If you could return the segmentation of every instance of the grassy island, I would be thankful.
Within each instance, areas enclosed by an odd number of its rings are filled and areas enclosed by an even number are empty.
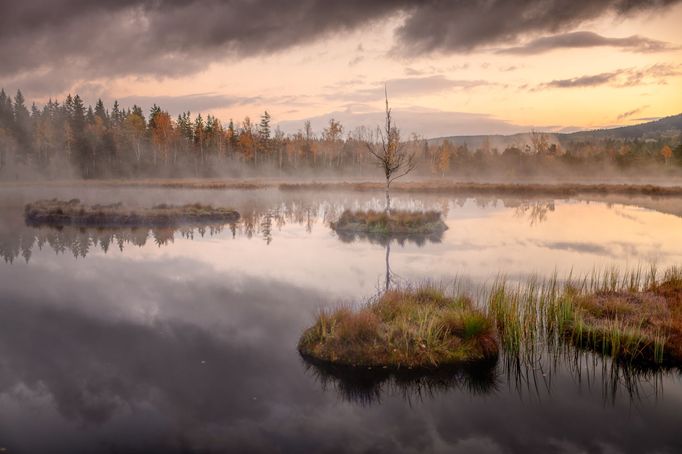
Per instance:
[[[441,233],[448,228],[437,211],[417,212],[398,210],[392,210],[389,215],[383,211],[357,211],[345,210],[337,221],[331,223],[331,228],[337,232],[346,233],[359,233],[389,235],[419,235]]]
[[[149,208],[134,210],[125,207],[120,203],[105,205],[84,205],[77,199],[66,201],[53,199],[51,200],[42,200],[25,205],[25,221],[31,225],[50,225],[59,226],[70,225],[88,227],[162,226],[170,226],[218,222],[236,222],[240,217],[239,213],[231,209],[213,207],[209,205],[193,204],[178,206],[162,204]]]
[[[472,300],[467,297],[448,297],[443,290],[432,285],[388,290],[358,309],[344,307],[331,311],[321,311],[312,327],[306,330],[300,338],[298,349],[304,357],[327,363],[346,366],[399,368],[403,367],[427,369],[490,360],[497,357],[498,347],[492,322],[481,312],[474,308]]]
[[[633,362],[643,366],[650,365],[660,365],[680,367],[682,363],[682,268],[672,268],[665,272],[661,281],[657,280],[655,271],[643,273],[639,270],[627,273],[610,270],[601,274],[560,284],[554,279],[541,282],[534,281],[512,288],[505,284],[497,284],[490,296],[489,306],[493,317],[496,321],[502,343],[508,350],[525,353],[534,348],[538,340],[543,338],[555,345],[566,343],[610,356],[619,361]]]

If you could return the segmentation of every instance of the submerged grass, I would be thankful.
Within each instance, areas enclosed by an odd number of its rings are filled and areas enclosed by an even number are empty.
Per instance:
[[[448,228],[442,219],[440,212],[435,211],[417,212],[402,210],[392,210],[389,214],[384,211],[357,211],[345,210],[337,221],[331,223],[331,228],[339,232],[359,232],[371,234],[429,234],[442,232]]]
[[[149,208],[138,210],[133,210],[125,207],[120,203],[105,205],[84,205],[77,198],[66,201],[55,199],[39,201],[25,205],[25,219],[28,224],[35,225],[64,225],[110,227],[125,226],[171,226],[185,224],[215,222],[236,222],[240,216],[235,210],[224,208],[217,208],[209,205],[193,204],[178,206],[162,204]]]
[[[555,347],[566,343],[610,356],[617,360],[659,365],[663,364],[678,365],[682,363],[682,268],[670,268],[659,282],[657,270],[653,267],[646,273],[641,268],[627,272],[610,269],[578,279],[570,278],[561,283],[554,277],[544,280],[532,279],[525,283],[513,285],[501,278],[493,285],[488,298],[488,310],[496,324],[502,344],[508,352],[526,358],[533,357],[542,344]]]
[[[465,296],[449,297],[443,289],[432,284],[423,284],[415,287],[406,287],[389,290],[371,300],[364,306],[354,310],[347,307],[321,311],[312,327],[306,330],[300,339],[298,347],[302,355],[321,361],[345,366],[430,368],[491,359],[497,356],[498,348],[492,321],[482,312],[474,308],[472,299]]]

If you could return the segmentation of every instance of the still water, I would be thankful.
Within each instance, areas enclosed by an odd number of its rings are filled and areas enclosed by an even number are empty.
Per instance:
[[[682,263],[682,200],[638,198],[571,200],[399,195],[395,207],[442,210],[449,228],[441,237],[387,241],[376,238],[339,238],[327,225],[345,208],[381,208],[381,195],[354,193],[284,193],[277,190],[225,191],[140,189],[2,188],[0,194],[0,447],[11,453],[173,452],[620,452],[682,452],[682,376],[678,370],[653,373],[623,369],[592,355],[569,351],[560,359],[509,367],[504,360],[481,371],[455,371],[436,377],[396,377],[380,374],[349,376],[305,364],[295,350],[299,335],[320,308],[363,301],[384,285],[388,260],[393,282],[463,278],[482,285],[503,274],[513,279],[535,274],[579,274],[610,266],[631,267],[656,263],[659,268]],[[235,207],[243,216],[235,225],[196,226],[179,229],[59,229],[26,227],[23,221],[23,204],[44,197],[79,198],[88,203],[122,201],[131,205],[198,202]]]

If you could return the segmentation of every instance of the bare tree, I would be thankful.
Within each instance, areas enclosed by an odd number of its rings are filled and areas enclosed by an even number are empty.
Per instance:
[[[542,155],[546,153],[549,147],[549,140],[547,134],[533,130],[532,129],[530,134],[533,151],[538,155]]]
[[[393,123],[387,95],[387,90],[385,89],[386,108],[384,129],[377,128],[381,143],[370,142],[366,142],[369,153],[376,159],[384,172],[386,183],[386,214],[390,214],[390,186],[393,181],[410,173],[416,167],[415,152],[408,153],[404,148],[404,144],[400,142],[400,134],[399,130]]]

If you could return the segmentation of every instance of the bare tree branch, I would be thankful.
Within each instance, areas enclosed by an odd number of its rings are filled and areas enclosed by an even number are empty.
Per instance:
[[[386,212],[390,214],[390,184],[397,179],[405,176],[414,170],[416,166],[416,152],[408,153],[404,150],[404,145],[400,141],[400,133],[398,128],[393,124],[392,113],[388,100],[387,91],[387,87],[385,87],[385,121],[384,130],[377,128],[378,135],[380,139],[380,144],[376,142],[365,142],[369,152],[378,162],[384,173],[386,184]]]

